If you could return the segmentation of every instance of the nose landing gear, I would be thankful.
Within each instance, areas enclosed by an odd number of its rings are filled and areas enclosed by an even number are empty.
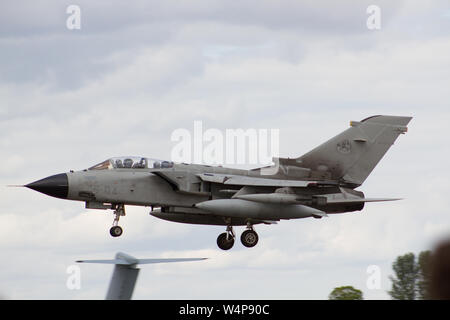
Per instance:
[[[123,231],[123,230],[118,224],[120,217],[121,216],[125,216],[125,208],[123,204],[117,204],[114,211],[114,216],[113,225],[110,229],[110,235],[114,237],[118,237],[122,235]]]

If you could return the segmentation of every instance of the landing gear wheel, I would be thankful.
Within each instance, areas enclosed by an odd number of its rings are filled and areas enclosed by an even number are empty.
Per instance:
[[[122,235],[123,231],[123,229],[119,226],[114,226],[110,228],[110,235],[114,237],[118,237]]]
[[[125,208],[124,204],[117,204],[119,205],[115,205],[111,208],[115,209],[113,213],[114,213],[114,218],[113,225],[110,229],[110,235],[113,237],[118,237],[122,235],[123,231],[122,229],[118,224],[120,217],[121,216],[125,216]]]
[[[217,244],[220,249],[224,250],[228,250],[232,248],[234,244],[234,237],[230,236],[227,232],[223,232],[225,233],[220,234],[217,239]]]
[[[253,230],[247,230],[243,232],[241,236],[241,240],[242,244],[246,247],[254,247],[258,242],[258,237],[257,233]]]

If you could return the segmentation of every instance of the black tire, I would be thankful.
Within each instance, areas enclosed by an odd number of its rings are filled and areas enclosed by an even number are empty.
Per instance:
[[[243,232],[241,236],[241,240],[242,244],[246,247],[254,247],[258,242],[258,238],[259,240],[257,233],[253,230],[247,230]]]
[[[234,238],[230,236],[228,240],[227,237],[227,233],[223,233],[219,235],[217,239],[217,244],[220,249],[224,250],[228,250],[232,248],[234,244]]]
[[[123,231],[121,227],[119,226],[114,226],[110,228],[110,235],[113,237],[118,237],[122,235]]]

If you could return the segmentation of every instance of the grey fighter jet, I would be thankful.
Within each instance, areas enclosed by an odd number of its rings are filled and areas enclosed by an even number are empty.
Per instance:
[[[256,246],[259,237],[252,227],[256,224],[273,224],[281,220],[305,218],[321,218],[330,214],[358,211],[362,210],[366,202],[398,200],[385,198],[365,198],[363,192],[354,190],[363,183],[400,134],[404,134],[412,117],[378,115],[367,118],[358,122],[352,121],[349,128],[305,154],[297,158],[273,158],[274,165],[250,170],[245,170],[194,164],[177,163],[141,157],[114,157],[84,170],[58,174],[30,183],[27,187],[54,197],[85,202],[86,209],[113,209],[114,218],[110,233],[115,238],[124,232],[118,224],[120,217],[125,215],[125,205],[151,206],[151,215],[165,220],[183,223],[226,226],[226,231],[218,236],[217,245],[224,250],[232,248],[236,237],[232,227],[242,225],[248,227],[241,235],[241,243],[247,247]]]

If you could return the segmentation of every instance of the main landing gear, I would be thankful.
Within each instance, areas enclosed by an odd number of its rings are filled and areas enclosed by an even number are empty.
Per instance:
[[[120,217],[121,216],[125,216],[125,208],[123,204],[117,204],[114,211],[114,216],[113,225],[110,229],[110,235],[113,237],[118,237],[122,235],[123,231],[123,230],[118,224]]]
[[[227,228],[226,232],[219,235],[217,239],[217,244],[221,250],[228,250],[232,248],[234,244],[235,235],[233,230],[232,226],[227,226]]]
[[[225,233],[220,234],[217,239],[217,244],[220,249],[224,250],[228,250],[232,248],[234,244],[235,238],[235,234],[233,230],[233,227],[229,225]],[[258,242],[258,237],[257,233],[253,230],[253,226],[249,223],[247,225],[247,230],[244,231],[241,236],[241,242],[244,246],[249,248],[255,246]]]

